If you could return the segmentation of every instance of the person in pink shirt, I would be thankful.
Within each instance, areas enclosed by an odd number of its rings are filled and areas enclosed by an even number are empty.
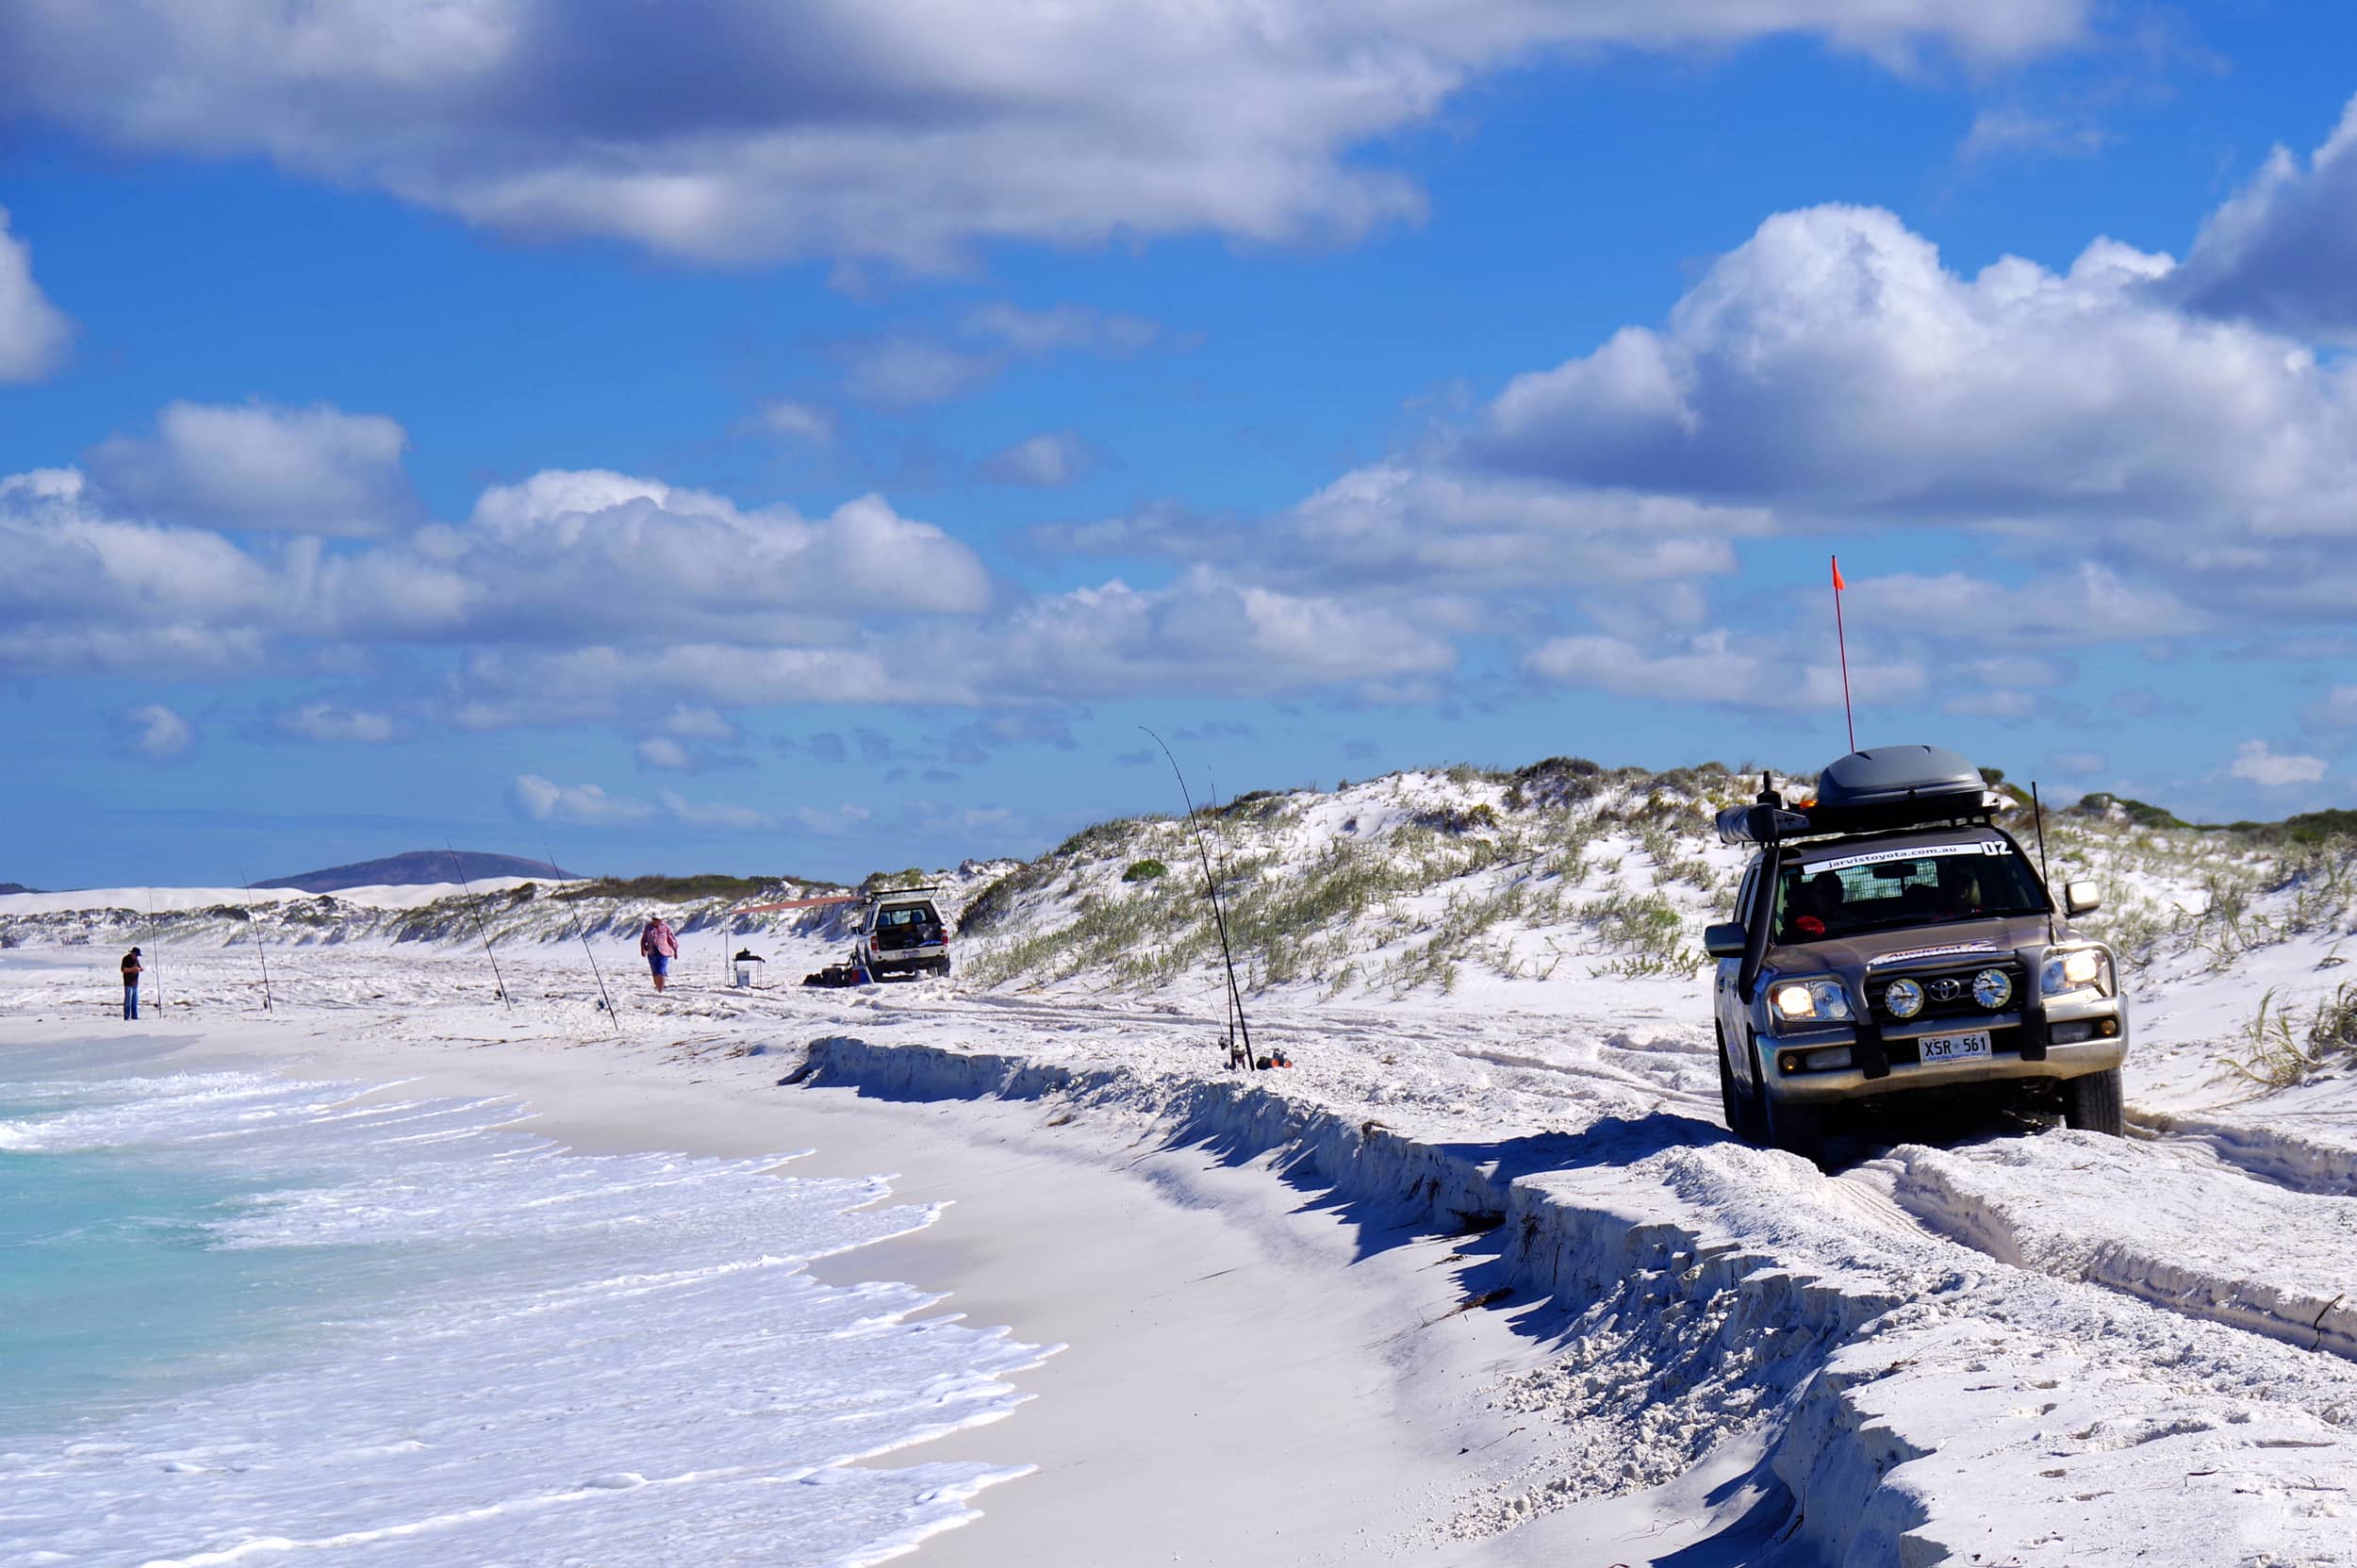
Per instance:
[[[639,949],[650,965],[653,987],[658,994],[665,991],[669,965],[678,955],[676,934],[660,914],[650,916],[642,930]]]

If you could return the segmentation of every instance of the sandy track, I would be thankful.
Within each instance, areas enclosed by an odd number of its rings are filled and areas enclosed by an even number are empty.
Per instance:
[[[2055,1132],[2036,1139],[2000,1140],[1948,1152],[1911,1145],[1897,1151],[1896,1200],[1928,1227],[2006,1263],[2118,1291],[2180,1314],[2228,1325],[2300,1347],[2357,1359],[2357,1199],[2265,1183],[2190,1147],[2141,1144],[2082,1133]]]

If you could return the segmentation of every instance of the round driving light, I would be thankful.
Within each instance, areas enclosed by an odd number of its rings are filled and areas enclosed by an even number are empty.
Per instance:
[[[1924,1003],[1924,994],[1920,985],[1912,980],[1901,979],[1893,982],[1886,990],[1884,999],[1888,1011],[1896,1017],[1902,1019],[1911,1018],[1920,1012]]]
[[[1986,1010],[1994,1011],[2003,1008],[2012,998],[2013,984],[2009,976],[2002,970],[1991,968],[1981,971],[1973,978],[1972,990],[1975,1000]]]

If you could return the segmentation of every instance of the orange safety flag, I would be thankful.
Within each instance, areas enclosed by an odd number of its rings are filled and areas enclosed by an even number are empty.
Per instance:
[[[1847,586],[1838,567],[1838,555],[1832,557],[1832,585],[1837,592],[1846,590]]]

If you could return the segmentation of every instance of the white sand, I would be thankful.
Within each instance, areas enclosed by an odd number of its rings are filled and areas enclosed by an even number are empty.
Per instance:
[[[2240,1107],[2171,1110],[2185,1131],[2122,1142],[1968,1126],[1925,1129],[1943,1147],[1854,1140],[1837,1175],[1721,1136],[1706,1024],[1681,985],[1600,978],[1513,1009],[1478,995],[1367,1008],[1270,1000],[1254,1016],[1301,1065],[1245,1082],[1217,1070],[1209,1019],[1149,999],[958,993],[933,984],[841,993],[682,986],[659,1000],[619,976],[620,1037],[561,947],[527,948],[519,1006],[498,1006],[478,956],[412,943],[279,949],[279,1017],[263,1021],[245,951],[183,949],[170,973],[173,1021],[140,1031],[196,1036],[189,1050],[272,1058],[312,1077],[422,1079],[429,1088],[517,1095],[543,1109],[543,1128],[583,1147],[766,1152],[816,1146],[813,1170],[903,1172],[898,1197],[956,1200],[929,1233],[833,1261],[830,1277],[904,1279],[1028,1341],[1072,1345],[1020,1382],[1039,1396],[1003,1422],[921,1448],[1042,1469],[981,1494],[981,1522],[926,1544],[932,1562],[1440,1562],[1476,1565],[1901,1560],[1905,1552],[2073,1568],[2097,1560],[2353,1563],[2348,1497],[2357,1364],[2284,1331],[2332,1329],[2347,1246],[2347,1113],[2317,1091],[2296,1134]],[[90,948],[0,951],[0,1044],[123,1034]],[[1268,1169],[1220,1166],[1226,1147],[1299,1161],[1379,1206],[1443,1229],[1499,1213],[1507,1224],[1477,1243],[1405,1239]],[[929,1103],[895,1106],[775,1082],[808,1051],[837,1081],[920,1090]],[[2199,1045],[2162,1033],[2138,1060],[2176,1074]],[[2140,1200],[2134,1251],[2107,1250],[2124,1192]],[[1514,1297],[1452,1317],[1465,1295],[1503,1283]]]
[[[773,1082],[791,1058],[766,1053],[714,1062],[655,1048],[542,1040],[501,1045],[349,1037],[262,1020],[169,1031],[184,1062],[267,1063],[307,1077],[414,1081],[410,1092],[512,1095],[531,1105],[536,1130],[586,1151],[659,1148],[724,1156],[814,1148],[793,1173],[896,1173],[895,1200],[955,1200],[942,1221],[923,1233],[830,1260],[820,1272],[831,1280],[895,1279],[953,1293],[944,1309],[1066,1348],[1019,1382],[1037,1396],[1009,1419],[895,1456],[1038,1464],[1038,1474],[982,1494],[981,1521],[928,1542],[921,1560],[937,1564],[1277,1563],[1465,1560],[1433,1529],[1477,1477],[1468,1396],[1493,1370],[1531,1364],[1538,1351],[1494,1312],[1451,1313],[1462,1293],[1449,1241],[1361,1230],[1262,1169],[1225,1167],[1201,1150],[1119,1146],[1135,1129],[1043,1128],[1034,1105],[905,1105]],[[84,1023],[0,1022],[0,1044],[112,1037]]]

